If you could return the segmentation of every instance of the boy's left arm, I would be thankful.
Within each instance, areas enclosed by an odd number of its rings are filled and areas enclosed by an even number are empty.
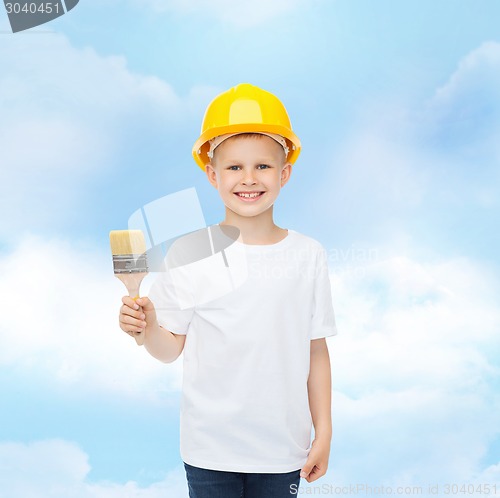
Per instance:
[[[327,471],[332,433],[331,410],[331,372],[330,361],[327,344],[325,338],[311,340],[310,359],[310,371],[308,381],[308,386],[309,404],[314,426],[315,436],[306,462],[301,471],[301,477],[305,478],[308,482],[312,482],[324,475]]]

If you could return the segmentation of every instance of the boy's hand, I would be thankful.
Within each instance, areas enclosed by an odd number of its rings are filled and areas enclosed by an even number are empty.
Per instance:
[[[312,446],[305,464],[301,471],[300,476],[305,479],[310,483],[325,475],[327,470],[330,451],[330,439],[313,439]]]
[[[138,334],[145,332],[148,326],[156,323],[156,312],[153,304],[146,296],[135,300],[129,296],[125,296],[121,299],[123,304],[120,309],[119,320],[119,325],[121,329],[133,337]]]

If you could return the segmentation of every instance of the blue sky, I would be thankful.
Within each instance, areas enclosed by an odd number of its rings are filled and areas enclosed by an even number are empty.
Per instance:
[[[74,10],[54,21],[24,33],[10,34],[6,13],[0,8],[0,207],[0,291],[7,310],[0,327],[3,346],[0,351],[0,496],[74,497],[78,498],[187,496],[178,447],[179,401],[182,363],[162,365],[122,335],[115,322],[123,289],[113,275],[107,234],[113,229],[126,228],[129,216],[145,203],[194,186],[207,224],[219,222],[223,212],[218,196],[190,156],[206,105],[216,94],[240,82],[250,82],[278,94],[285,104],[304,149],[275,208],[277,223],[317,238],[327,247],[339,336],[328,339],[332,358],[334,438],[329,472],[318,484],[422,485],[462,482],[500,484],[500,390],[499,337],[500,94],[500,4],[494,0],[473,2],[296,0],[254,1],[251,6],[223,0],[107,0],[82,0]]]

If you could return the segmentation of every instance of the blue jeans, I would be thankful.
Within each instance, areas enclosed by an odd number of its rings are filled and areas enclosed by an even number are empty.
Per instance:
[[[300,469],[286,473],[246,473],[212,470],[192,466],[184,462],[190,498],[288,498],[298,496],[298,491],[300,479]]]

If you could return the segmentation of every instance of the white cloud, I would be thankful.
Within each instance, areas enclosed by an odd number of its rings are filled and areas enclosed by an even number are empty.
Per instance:
[[[91,47],[76,48],[61,34],[52,33],[30,37],[7,37],[1,57],[2,63],[7,70],[3,72],[0,82],[4,104],[7,110],[30,115],[37,110],[52,111],[55,116],[60,111],[80,111],[80,119],[86,120],[99,127],[102,119],[118,122],[117,116],[105,111],[118,111],[122,109],[124,114],[135,107],[147,106],[150,110],[158,107],[179,112],[180,100],[169,85],[156,77],[137,74],[128,69],[126,57],[117,55],[109,56],[101,56]],[[92,111],[98,109],[103,112],[98,122]]]
[[[418,166],[422,163],[420,157],[402,137],[393,137],[385,124],[379,123],[357,132],[350,140],[345,142],[335,159],[335,179],[331,186],[339,190],[336,195],[351,215],[362,209],[362,216],[381,218],[389,214],[397,207],[398,211],[408,211],[420,205],[430,179],[425,170]]]
[[[185,16],[199,15],[206,18],[207,22],[215,20],[239,28],[250,28],[272,20],[280,21],[280,17],[303,7],[311,9],[313,3],[317,3],[323,0],[275,0],[271,2],[264,0],[255,0],[251,2],[237,2],[229,0],[132,0],[136,5],[149,7],[159,12],[173,12]]]
[[[424,108],[419,134],[432,142],[442,152],[444,151],[452,157],[456,168],[457,161],[466,162],[474,175],[470,175],[472,183],[476,183],[478,170],[481,170],[483,180],[487,174],[493,183],[499,183],[498,167],[500,160],[500,148],[499,144],[500,130],[500,42],[485,42],[462,58],[454,72],[443,85],[439,87]],[[487,207],[491,200],[491,189],[485,187],[483,195]]]
[[[335,431],[330,474],[322,482],[340,483],[365,482],[374,484],[381,481],[398,485],[410,482],[421,484],[447,479],[470,480],[482,470],[477,466],[497,430],[497,416],[500,405],[495,386],[498,381],[498,360],[490,353],[498,350],[499,312],[495,303],[499,291],[485,272],[463,259],[443,264],[421,264],[403,258],[368,267],[364,279],[335,275],[333,285],[340,335],[329,340],[333,366],[334,391],[333,406]],[[112,294],[121,295],[107,280],[106,271],[97,254],[68,251],[36,241],[39,254],[27,250],[29,243],[15,256],[3,261],[1,269],[7,280],[2,286],[2,295],[12,296],[2,329],[2,363],[35,374],[38,378],[48,375],[64,383],[98,383],[113,389],[148,388],[154,391],[167,371],[150,369],[154,362],[118,331],[108,312],[117,306]],[[138,491],[134,484],[85,487],[82,496],[155,496],[153,489]],[[79,465],[58,474],[60,487],[67,475],[81,477],[86,467],[85,460],[73,454]],[[28,260],[32,265],[31,280],[15,286],[14,274],[23,279],[20,266]],[[74,260],[88,262],[75,272]],[[497,475],[493,465],[483,475]],[[45,262],[47,269],[41,271],[39,262]],[[31,496],[26,492],[7,496]],[[99,262],[93,270],[88,261]],[[19,315],[26,323],[19,328]]]
[[[406,250],[408,243],[413,244],[414,240],[405,240],[405,236],[411,227],[415,214],[424,209],[430,192],[437,187],[433,182],[440,182],[429,167],[431,163],[425,152],[414,145],[408,131],[407,124],[399,115],[392,120],[386,114],[397,115],[398,111],[384,109],[385,114],[381,114],[377,111],[362,119],[352,132],[333,153],[327,177],[312,190],[310,203],[318,213],[322,213],[320,224],[339,227],[338,234],[345,240],[362,247],[367,244],[372,247],[382,241],[391,240],[397,252]],[[381,119],[381,115],[387,118]]]
[[[184,467],[179,467],[168,472],[164,480],[142,488],[132,481],[122,484],[110,482],[92,482],[87,478],[90,468],[87,455],[76,444],[63,440],[35,441],[29,444],[15,443],[0,443],[0,495],[7,497],[40,498],[59,498],[63,497],[78,498],[161,498],[168,496],[179,498],[188,498]]]
[[[472,479],[484,472],[481,461],[498,432],[497,414],[500,409],[500,397],[497,391],[500,366],[493,352],[499,350],[500,312],[497,305],[499,296],[498,284],[487,268],[464,258],[422,263],[406,257],[371,262],[355,273],[340,268],[332,275],[335,306],[340,334],[328,340],[332,358],[334,394],[333,398],[334,438],[330,471],[324,483],[382,482],[398,484],[432,482],[438,479]],[[166,365],[157,362],[119,329],[116,322],[122,285],[112,274],[111,257],[95,250],[58,240],[46,241],[31,237],[0,262],[0,293],[9,297],[9,313],[4,314],[0,328],[0,364],[19,374],[67,385],[107,390],[155,399],[163,390],[180,389],[182,362]],[[145,492],[129,484],[131,496],[153,496],[154,485]],[[79,462],[75,480],[84,480],[86,460],[75,458]],[[111,485],[104,488],[109,496],[123,496],[123,487]],[[86,496],[98,496],[103,488],[84,485]],[[145,295],[152,280],[143,289]]]
[[[181,385],[182,357],[172,364],[163,364],[149,355],[144,348],[136,346],[135,341],[118,328],[118,315],[122,296],[126,294],[124,286],[113,274],[111,255],[60,240],[44,240],[31,236],[24,239],[20,246],[0,259],[0,295],[10,297],[9,312],[0,325],[0,337],[3,345],[0,351],[0,363],[23,375],[64,385],[77,385],[125,393],[135,396],[156,397],[163,391],[179,390]],[[150,274],[144,282],[143,293],[146,293],[154,277]]]
[[[333,399],[334,437],[330,475],[324,480],[334,483],[383,483],[395,485],[471,481],[483,471],[483,457],[499,433],[497,416],[500,406],[498,387],[500,363],[494,352],[500,350],[500,311],[497,304],[500,296],[499,284],[489,268],[463,258],[431,262],[419,262],[406,257],[396,257],[359,267],[357,273],[339,268],[333,277],[334,300],[340,335],[329,340],[332,362],[334,394]]]
[[[475,478],[474,482],[479,485],[480,484],[488,484],[492,487],[496,484],[497,493],[500,486],[500,460],[498,464],[492,465],[488,467]]]
[[[61,34],[50,33],[28,36],[6,36],[2,38],[0,89],[2,100],[2,118],[0,124],[0,210],[10,215],[0,217],[0,238],[10,238],[22,227],[42,229],[46,226],[70,223],[75,210],[81,210],[89,200],[87,184],[94,176],[122,173],[131,135],[136,136],[138,126],[149,131],[141,133],[140,141],[153,133],[168,135],[169,130],[179,129],[194,113],[198,113],[214,89],[202,87],[192,87],[185,97],[178,96],[170,85],[155,76],[136,74],[128,68],[126,58],[122,56],[101,56],[90,47],[76,48]]]
[[[457,249],[464,240],[468,247],[494,257],[495,226],[500,204],[500,43],[487,41],[460,59],[457,68],[426,101],[403,103],[391,98],[365,103],[351,125],[351,130],[333,154],[327,179],[312,193],[314,206],[342,228],[342,234],[347,238],[375,243],[390,240],[396,253],[424,250],[426,245],[435,249],[441,243]]]
[[[500,43],[491,41],[482,44],[461,59],[456,70],[449,78],[445,84],[437,89],[430,103],[432,108],[443,116],[452,113],[455,120],[460,121],[474,120],[476,125],[480,124],[479,119],[484,118],[488,119],[492,112],[497,115],[500,108]],[[484,106],[487,99],[488,106]]]
[[[480,462],[498,430],[496,417],[500,404],[495,388],[499,373],[498,360],[490,354],[499,349],[498,285],[486,269],[464,258],[425,264],[402,256],[369,264],[355,274],[339,269],[332,277],[340,335],[329,340],[332,357],[334,386],[333,400],[334,436],[329,473],[317,484],[348,485],[353,483],[425,486],[441,481],[490,482],[498,477],[498,468],[491,462],[482,470]],[[0,361],[9,367],[68,384],[89,384],[109,389],[155,391],[166,375],[179,388],[180,366],[158,364],[116,328],[115,314],[122,284],[112,276],[110,261],[97,252],[66,243],[31,238],[0,263],[2,295],[12,295],[0,332],[3,346]],[[7,496],[99,498],[186,496],[184,472],[181,468],[146,489],[134,483],[88,482],[88,457],[74,445],[63,441],[30,444],[6,443],[0,446],[0,460],[4,468],[16,465],[17,472],[5,472],[1,486]],[[315,487],[302,482],[302,489]]]

